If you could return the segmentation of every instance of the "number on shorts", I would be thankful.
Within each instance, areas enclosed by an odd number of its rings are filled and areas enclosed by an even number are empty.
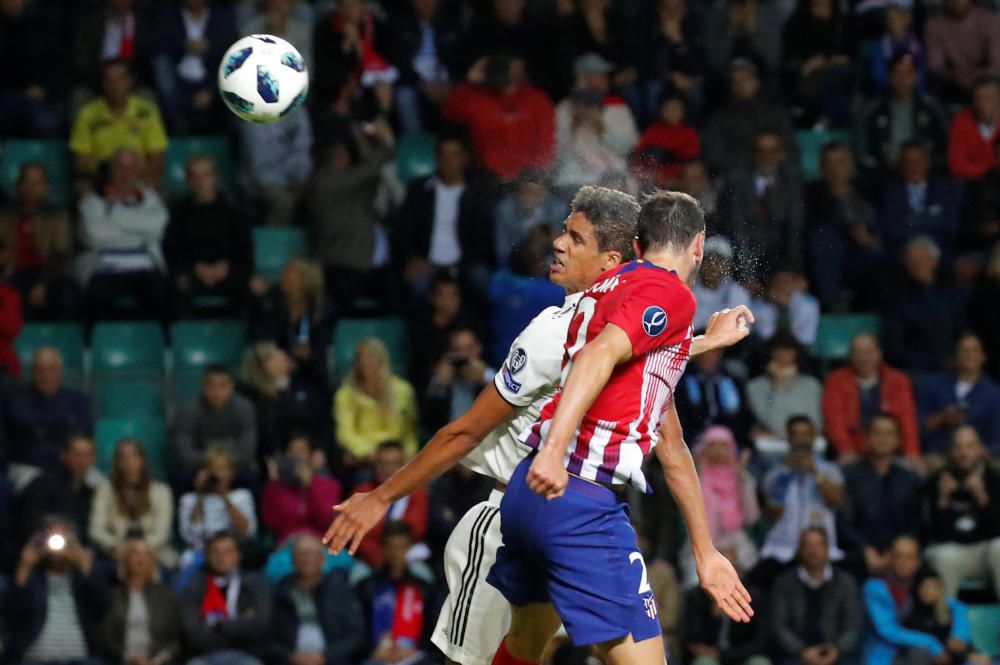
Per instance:
[[[643,558],[640,552],[634,552],[630,555],[629,560],[630,564],[634,564],[637,560],[639,562],[642,568],[641,577],[639,588],[637,593],[642,594],[651,593],[651,588],[648,582],[647,571]]]

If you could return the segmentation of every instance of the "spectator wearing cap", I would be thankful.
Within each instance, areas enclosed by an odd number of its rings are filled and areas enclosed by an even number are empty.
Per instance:
[[[612,152],[623,158],[628,155],[638,140],[638,133],[632,112],[623,99],[612,92],[610,76],[615,66],[598,53],[591,52],[579,56],[574,63],[573,70],[576,80],[573,92],[556,106],[557,150],[571,139],[580,103],[599,110],[602,143]]]
[[[660,106],[658,119],[644,130],[631,156],[632,171],[641,179],[651,181],[656,187],[672,188],[678,179],[682,167],[686,162],[696,159],[700,156],[700,144],[697,132],[694,127],[685,121],[685,103],[682,95],[672,94],[664,99]]]
[[[959,112],[953,117],[950,130],[947,155],[950,171],[955,177],[968,181],[976,181],[983,177],[995,164],[995,145],[1000,142],[1000,79],[995,75],[980,80],[973,86],[971,105]],[[993,38],[1000,48],[1000,28]],[[969,2],[969,0],[953,0],[957,2]]]
[[[925,28],[928,53],[928,67],[945,99],[950,102],[963,102],[967,94],[974,89],[977,80],[986,75],[1000,76],[1000,19],[995,12],[985,7],[974,4],[973,0],[948,0],[945,5],[945,11],[929,19]]]
[[[929,236],[948,257],[954,253],[962,204],[961,189],[956,181],[945,175],[938,175],[932,172],[932,156],[927,145],[917,141],[908,141],[900,147],[898,175],[888,181],[883,190],[882,196],[879,232],[887,258],[898,265],[904,248],[909,240],[921,235]]]
[[[936,99],[919,89],[919,72],[917,62],[911,53],[902,53],[893,57],[887,64],[888,89],[882,92],[866,106],[862,113],[860,124],[860,145],[859,158],[863,169],[868,173],[881,175],[895,171],[899,164],[901,148],[912,140],[929,146],[934,161],[943,161],[947,140],[947,119]]]
[[[765,341],[782,332],[791,335],[802,345],[811,346],[815,343],[820,317],[820,308],[818,300],[808,292],[806,279],[802,273],[791,270],[783,269],[772,274],[763,294],[752,299],[750,306],[755,314],[754,330],[756,335]]]
[[[763,132],[773,132],[782,138],[786,151],[791,152],[790,161],[795,162],[798,158],[797,145],[791,120],[783,108],[766,99],[761,89],[761,82],[756,66],[747,58],[735,58],[729,65],[729,100],[709,118],[702,137],[705,157],[710,167],[720,171],[728,171],[735,164],[751,164],[755,153],[757,137]]]
[[[823,385],[814,377],[801,373],[800,366],[802,350],[796,339],[786,332],[776,334],[769,342],[769,356],[764,373],[750,380],[746,387],[747,398],[755,420],[755,429],[760,435],[779,436],[790,418],[797,415],[805,415],[820,428],[822,423],[821,401]]]
[[[733,278],[733,251],[731,242],[723,236],[713,235],[705,241],[703,262],[693,289],[698,304],[693,324],[696,330],[704,330],[712,313],[726,309],[749,304],[750,297],[746,290]]]
[[[855,160],[850,148],[846,143],[835,141],[824,145],[820,152],[820,180],[807,184],[805,192],[807,231],[807,245],[808,263],[813,289],[823,307],[829,309],[870,298],[867,280],[879,266],[879,242],[875,210],[855,186]]]
[[[885,307],[882,322],[882,335],[889,362],[911,371],[942,371],[964,327],[965,313],[965,299],[961,291],[951,285],[943,283],[937,273],[941,252],[930,238],[919,236],[907,242],[904,258],[905,280],[901,286],[891,291]]]
[[[848,365],[830,372],[824,388],[823,408],[826,437],[842,463],[855,462],[868,448],[868,433],[875,416],[882,411],[887,411],[897,418],[901,431],[903,453],[908,459],[920,456],[920,445],[913,392],[909,378],[902,372],[889,366],[883,361],[882,350],[875,335],[864,333],[851,340]]]
[[[914,66],[917,74],[917,87],[922,91],[927,89],[926,64],[925,51],[913,26],[913,0],[890,0],[884,4],[884,28],[881,35],[873,42],[865,57],[865,67],[868,87],[875,92],[885,92],[891,87],[891,70],[894,63],[907,57]]]
[[[939,453],[944,451],[957,427],[967,423],[976,429],[988,450],[1000,456],[1000,386],[985,373],[986,357],[981,339],[973,333],[965,333],[960,337],[956,346],[950,371],[927,378],[918,386],[918,407],[921,419],[923,448],[926,453]]]
[[[562,232],[563,223],[568,213],[568,208],[565,202],[553,193],[550,187],[550,181],[544,172],[536,169],[525,169],[517,178],[514,190],[499,201],[494,212],[495,226],[495,251],[498,263],[503,266],[507,264],[514,249],[539,227],[547,231],[552,239]]]

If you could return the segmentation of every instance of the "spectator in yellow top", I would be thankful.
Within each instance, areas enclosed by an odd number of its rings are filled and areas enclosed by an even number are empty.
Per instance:
[[[412,385],[391,372],[388,352],[383,342],[375,337],[360,341],[355,350],[353,368],[335,394],[334,407],[337,440],[344,450],[347,464],[351,466],[368,463],[378,445],[387,440],[399,440],[408,456],[417,450],[415,397]]]
[[[110,60],[104,64],[102,72],[103,95],[87,103],[80,109],[71,134],[70,147],[74,155],[75,168],[78,173],[92,175],[101,163],[107,161],[117,149],[125,147],[133,149],[141,155],[146,165],[145,178],[148,185],[154,187],[158,185],[164,169],[164,153],[167,143],[167,137],[159,111],[155,103],[133,94],[134,80],[130,66],[125,60]]]

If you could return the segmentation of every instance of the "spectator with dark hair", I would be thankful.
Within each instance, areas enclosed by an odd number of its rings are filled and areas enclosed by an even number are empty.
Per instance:
[[[922,429],[922,446],[925,453],[941,453],[947,448],[954,430],[965,423],[975,428],[989,451],[1000,456],[1000,388],[995,381],[985,374],[986,358],[981,339],[973,333],[965,333],[958,339],[953,356],[952,371],[927,378],[917,388],[917,400]]]
[[[860,578],[885,574],[890,558],[889,552],[893,539],[901,535],[918,535],[921,529],[923,512],[921,479],[897,460],[901,442],[901,433],[899,421],[890,413],[881,412],[872,419],[869,436],[869,445],[866,457],[844,468],[846,499],[838,531],[852,570],[856,570]]]
[[[945,11],[930,18],[926,26],[926,39],[928,51],[928,67],[943,95],[951,102],[961,101],[974,88],[977,80],[984,75],[1000,76],[1000,19],[992,9],[977,5],[971,0],[949,0],[945,4]]]
[[[990,370],[994,376],[1000,377],[1000,327],[996,326],[993,314],[993,303],[1000,302],[1000,242],[998,242],[988,254],[986,264],[972,291],[967,308],[967,313],[971,329],[978,334],[983,344]]]
[[[431,623],[432,591],[428,581],[415,576],[411,570],[406,557],[416,539],[410,526],[404,522],[390,520],[380,532],[381,548],[384,552],[384,562],[380,562],[370,576],[358,584],[358,592],[369,621],[371,655],[365,662],[371,665],[392,665],[400,662],[423,664],[427,662],[423,653]]]
[[[518,175],[514,190],[498,202],[494,211],[495,225],[495,252],[498,264],[502,266],[507,266],[514,249],[538,227],[548,230],[551,239],[561,234],[563,223],[568,213],[567,203],[551,191],[551,181],[545,173],[536,169],[526,169]]]
[[[884,6],[883,22],[880,28],[882,33],[870,42],[864,53],[865,87],[876,93],[884,93],[890,88],[894,88],[891,69],[902,59],[909,59],[913,66],[917,75],[915,82],[923,92],[928,87],[926,55],[917,28],[914,24],[914,9],[912,0],[895,0]]]
[[[397,440],[408,456],[417,451],[417,437],[416,433],[417,411],[413,386],[393,372],[389,354],[384,342],[377,338],[368,338],[359,342],[355,350],[352,367],[334,396],[334,418],[336,426],[335,439],[344,452],[348,465],[364,465],[370,462],[373,454],[381,443],[388,440]]]
[[[983,249],[1000,245],[1000,159],[995,158],[1000,154],[1000,139],[994,143],[994,162],[992,167],[984,176],[969,187],[968,203],[960,238],[963,248],[981,256],[988,253]]]
[[[10,589],[5,599],[7,625],[9,632],[5,641],[5,655],[10,661],[28,665],[42,663],[62,665],[96,665],[100,663],[98,638],[99,624],[107,603],[105,576],[94,562],[94,553],[81,545],[70,522],[58,516],[49,516],[44,522],[43,529],[33,534],[23,548]]]
[[[321,536],[329,525],[331,508],[340,502],[342,496],[340,483],[325,472],[325,454],[313,447],[309,438],[303,435],[292,435],[283,452],[268,460],[268,480],[264,488],[261,510],[261,523],[275,532],[278,547],[292,535],[303,533]]]
[[[451,72],[455,80],[460,80],[464,74],[495,54],[504,54],[521,60],[533,80],[544,81],[549,74],[546,70],[550,68],[543,58],[546,54],[545,42],[549,35],[543,34],[543,30],[548,27],[537,20],[532,12],[527,11],[528,3],[524,0],[487,0],[475,6],[472,19],[461,33],[452,57]]]
[[[760,287],[776,269],[782,268],[795,270],[802,268],[804,243],[803,194],[800,176],[788,152],[788,146],[781,133],[764,131],[754,137],[752,165],[746,166],[735,166],[728,177],[720,203],[719,218],[720,230],[733,240],[737,262],[737,270],[742,282],[754,282]],[[737,155],[730,153],[728,163],[735,163]]]
[[[205,453],[211,449],[224,449],[231,455],[240,473],[247,478],[255,476],[257,469],[257,438],[256,419],[253,404],[246,398],[236,393],[233,378],[229,369],[220,365],[210,365],[204,370],[200,394],[191,402],[181,405],[175,417],[173,436],[177,456],[186,479],[203,463]]]
[[[421,542],[427,533],[429,516],[429,495],[426,489],[421,488],[392,504],[389,509],[384,520],[377,524],[364,536],[357,551],[357,557],[372,568],[380,567],[389,555],[384,546],[383,531],[390,531],[389,526],[397,521],[405,525],[411,544]],[[374,454],[373,461],[373,480],[359,484],[355,489],[355,493],[365,493],[373,491],[403,466],[406,459],[402,445],[397,441],[386,441],[379,445]]]
[[[26,162],[19,169],[14,202],[0,209],[0,243],[6,251],[5,267],[9,274],[9,282],[20,292],[25,318],[32,320],[72,319],[78,315],[81,302],[81,289],[71,274],[71,264],[75,249],[71,221],[65,210],[52,206],[48,200],[49,184],[46,166],[40,163]]]
[[[468,80],[458,83],[452,88],[442,112],[446,120],[467,126],[477,161],[492,175],[503,181],[513,181],[523,169],[532,167],[546,169],[552,167],[555,154],[556,134],[555,108],[544,92],[530,84],[527,79],[523,60],[506,56],[492,55],[479,61],[469,72]],[[495,0],[499,2],[523,2],[523,0]]]
[[[764,291],[751,300],[750,306],[755,314],[754,332],[760,340],[769,341],[775,334],[782,333],[790,335],[802,345],[811,346],[815,343],[820,319],[820,305],[818,300],[808,292],[806,277],[802,272],[784,267],[773,272],[764,286]]]
[[[701,149],[697,131],[685,118],[685,101],[681,95],[674,93],[666,96],[660,104],[657,119],[643,131],[632,153],[631,162],[633,173],[642,180],[651,182],[658,187],[670,188],[677,183],[683,163],[699,158]]]
[[[905,279],[902,285],[890,292],[882,320],[882,335],[889,362],[911,371],[939,371],[943,369],[964,327],[965,309],[965,295],[956,288],[942,282],[937,273],[941,252],[933,240],[925,236],[918,236],[907,242],[904,255]]]
[[[438,271],[432,279],[427,296],[427,302],[422,304],[407,318],[411,353],[411,375],[414,385],[423,390],[428,383],[433,372],[435,364],[448,347],[451,332],[458,327],[466,327],[472,323],[464,310],[464,299],[455,271]]]
[[[268,662],[284,665],[345,665],[356,662],[365,643],[364,633],[365,615],[358,598],[341,571],[335,570],[324,574],[325,547],[314,535],[301,534],[293,537],[292,552],[293,572],[278,583],[275,590],[267,644]]]
[[[693,324],[696,330],[704,330],[712,313],[726,309],[748,304],[751,296],[733,277],[733,262],[734,254],[732,245],[728,239],[719,235],[714,235],[706,239],[704,247],[704,259],[695,284],[692,289],[698,304]]]
[[[168,587],[156,580],[156,556],[153,547],[145,540],[133,538],[125,541],[118,561],[121,584],[112,591],[108,610],[103,617],[101,627],[102,652],[116,663],[159,665],[176,661],[180,653],[180,627],[177,600]]]
[[[485,385],[493,380],[495,371],[488,367],[483,358],[483,348],[475,331],[467,328],[458,328],[451,333],[448,350],[438,362],[425,394],[421,421],[429,430],[434,431],[457,418],[468,410]]]
[[[255,573],[240,570],[241,557],[237,539],[230,533],[222,532],[213,536],[206,544],[206,566],[204,572],[194,577],[180,595],[180,615],[183,645],[190,665],[259,665],[265,648],[271,612],[271,592],[265,580]]]
[[[127,543],[130,539],[141,538],[154,550],[158,563],[171,569],[177,564],[177,554],[171,546],[171,541],[174,511],[173,492],[165,483],[151,479],[146,454],[140,442],[133,439],[122,439],[116,446],[111,462],[110,480],[98,487],[93,499],[88,532],[91,543],[110,559],[120,561]]]
[[[996,75],[979,80],[972,89],[971,105],[953,116],[949,135],[948,152],[948,164],[952,174],[956,177],[966,181],[976,181],[983,177],[995,163],[995,146],[1000,140],[1000,79]],[[994,42],[1000,51],[1000,37],[993,36]],[[953,0],[951,1],[971,4],[971,0]]]
[[[988,655],[975,652],[969,625],[968,608],[953,596],[946,594],[941,577],[926,570],[919,578],[915,586],[914,602],[913,607],[904,624],[906,628],[934,636],[945,646],[950,662],[959,665],[967,663],[978,665],[988,665],[993,661]]]
[[[830,546],[826,529],[810,526],[801,532],[797,556],[798,566],[783,573],[776,579],[771,595],[772,602],[770,607],[774,636],[782,662],[792,662],[807,665],[830,665],[853,662],[860,645],[864,623],[864,615],[856,581],[847,573],[833,567],[830,562]]]
[[[757,137],[764,133],[775,134],[779,136],[786,150],[791,151],[790,160],[794,161],[798,159],[792,122],[783,108],[769,101],[761,90],[761,83],[757,68],[750,60],[739,56],[728,65],[729,91],[728,101],[711,115],[702,135],[705,159],[712,168],[724,172],[738,165],[748,165],[753,162],[756,149]]]
[[[947,594],[955,597],[962,581],[968,579],[986,579],[992,581],[994,588],[1000,589],[1000,473],[990,465],[989,458],[975,429],[969,425],[962,425],[953,433],[948,465],[929,479],[927,485],[927,501],[929,518],[927,558],[943,578]]]
[[[909,53],[900,53],[888,63],[888,78],[889,90],[872,100],[862,113],[860,124],[860,143],[859,160],[866,173],[879,175],[895,171],[899,165],[900,153],[903,147],[910,142],[918,142],[929,147],[933,160],[940,163],[944,156],[947,139],[947,121],[943,110],[935,99],[919,89],[919,73],[915,57]]]
[[[677,388],[675,398],[678,404],[678,414],[687,436],[698,437],[709,425],[722,425],[733,431],[738,440],[744,440],[749,432],[753,417],[749,410],[749,405],[744,393],[744,381],[737,375],[729,371],[723,361],[724,349],[714,349],[693,357]]]
[[[639,33],[642,56],[639,71],[646,97],[642,116],[647,118],[655,116],[658,100],[668,91],[680,94],[697,117],[703,97],[703,78],[706,66],[704,49],[705,29],[702,13],[698,5],[690,4],[685,0],[657,0],[647,15],[640,15],[645,34]]]
[[[135,0],[105,0],[98,2],[88,3],[77,16],[76,27],[72,32],[72,50],[70,56],[75,83],[88,90],[100,80],[103,66],[109,62],[119,60],[138,69],[144,65],[151,41],[149,17],[142,9],[142,3]],[[80,95],[74,90],[74,97]]]
[[[780,437],[790,418],[794,416],[805,416],[818,427],[822,428],[822,415],[821,404],[823,389],[822,384],[814,377],[801,373],[802,350],[797,340],[787,332],[779,332],[768,342],[769,356],[764,373],[747,382],[746,393],[751,411],[756,421],[754,427],[758,436]]]
[[[76,173],[89,177],[96,173],[101,164],[111,159],[118,149],[129,148],[140,157],[141,171],[148,186],[159,184],[164,170],[164,153],[168,141],[159,110],[154,103],[133,93],[134,81],[132,68],[125,59],[111,59],[102,64],[102,96],[87,103],[80,108],[71,133],[69,146],[73,153]],[[125,29],[134,20],[125,18]],[[111,0],[115,2],[131,4],[125,0]]]
[[[76,432],[90,433],[93,427],[93,419],[89,399],[82,392],[66,387],[63,382],[63,361],[58,348],[42,346],[35,351],[29,385],[13,386],[5,391],[3,420],[7,439],[6,454],[8,462],[50,470],[56,467],[60,453],[70,436]]]
[[[752,61],[760,71],[763,79],[772,79],[779,69],[781,57],[781,29],[787,17],[786,8],[770,0],[725,0],[711,4],[707,18],[706,35],[712,36],[704,41],[707,61],[713,73],[723,77],[732,59],[741,58]]]
[[[197,313],[219,316],[241,316],[247,301],[250,278],[253,271],[253,248],[249,222],[219,190],[217,166],[211,156],[201,155],[189,159],[185,168],[189,194],[181,203],[173,207],[163,237],[163,250],[177,294],[179,315],[182,319]]]
[[[878,221],[874,210],[855,185],[855,160],[850,148],[845,142],[834,141],[824,144],[820,151],[820,180],[807,184],[805,191],[806,218],[809,224],[806,232],[809,272],[815,294],[824,308],[829,309],[843,306],[852,301],[865,301],[867,293],[867,281],[878,266],[880,241],[877,232]]]
[[[61,58],[52,41],[55,35],[51,22],[33,12],[25,0],[9,0],[0,5],[0,56],[9,62],[18,62],[19,66],[6,68],[0,78],[0,135],[11,137],[47,137],[55,135],[61,128],[62,120],[58,106],[63,91],[61,83],[66,69]]]
[[[133,148],[118,148],[110,156],[107,184],[80,200],[79,209],[82,243],[87,251],[80,259],[81,281],[86,284],[86,316],[92,321],[112,319],[130,315],[134,318],[166,320],[164,305],[167,286],[165,276],[166,265],[161,246],[164,231],[168,221],[168,211],[158,193],[143,181],[141,176],[142,162],[140,155]],[[134,304],[122,305],[120,300],[132,300]]]
[[[417,294],[425,293],[434,270],[460,267],[465,278],[484,280],[486,275],[479,275],[494,265],[493,206],[483,185],[470,177],[468,149],[457,133],[447,133],[438,137],[435,152],[435,174],[410,182],[397,218],[396,239],[396,256],[402,263],[403,278]]]
[[[915,404],[910,380],[904,373],[889,366],[883,361],[882,350],[875,336],[864,332],[851,340],[848,365],[830,372],[825,383],[823,398],[823,408],[826,437],[842,464],[856,461],[868,448],[868,433],[874,418],[880,411],[887,411],[898,419],[902,440],[902,453],[908,458],[920,457],[920,447]]]
[[[900,262],[907,241],[921,235],[929,235],[948,256],[954,252],[962,204],[961,190],[957,182],[946,176],[933,174],[932,169],[932,160],[928,145],[910,140],[901,146],[899,160],[899,175],[889,180],[882,193],[880,224],[879,232],[887,258],[893,262]]]
[[[181,134],[210,132],[221,129],[223,117],[221,99],[215,90],[218,69],[223,55],[238,36],[232,8],[223,3],[206,0],[181,0],[173,3],[158,3],[160,9],[155,15],[155,41],[150,51],[153,78],[158,96],[173,133]]]
[[[718,232],[717,212],[720,195],[720,182],[711,180],[705,161],[699,158],[687,162],[681,165],[676,189],[690,195],[698,201],[705,214],[709,233],[713,234]]]

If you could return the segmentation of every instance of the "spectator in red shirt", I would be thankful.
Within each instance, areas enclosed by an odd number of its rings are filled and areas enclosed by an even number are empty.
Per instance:
[[[274,531],[279,545],[293,534],[306,533],[319,537],[323,535],[329,523],[331,507],[339,503],[341,496],[341,487],[339,482],[325,474],[326,459],[322,452],[313,449],[308,438],[302,434],[291,437],[284,454],[268,461],[269,479],[264,489],[261,514],[263,524]]]
[[[911,383],[906,374],[883,363],[882,351],[876,338],[872,334],[864,333],[852,339],[848,365],[833,371],[828,376],[823,395],[823,418],[829,443],[837,453],[841,464],[857,461],[868,448],[868,436],[871,423],[880,412],[887,412],[895,416],[900,425],[903,454],[909,458],[917,458],[920,454],[916,409]]]
[[[456,85],[450,94],[443,110],[443,118],[468,126],[477,160],[492,174],[505,181],[513,181],[523,169],[532,167],[547,170],[553,165],[555,146],[555,108],[543,91],[527,82],[523,60],[504,56],[494,56],[479,60],[470,70],[467,81]]]
[[[1000,79],[990,77],[980,81],[973,89],[971,105],[954,116],[950,131],[948,150],[948,164],[952,173],[961,179],[974,181],[980,179],[992,168],[995,158],[994,148],[1000,139]]]
[[[16,378],[20,378],[20,367],[18,357],[14,347],[14,341],[21,332],[23,325],[21,298],[17,291],[4,280],[0,280],[0,375],[6,374]]]
[[[381,542],[383,530],[387,522],[400,521],[408,525],[412,534],[414,543],[421,543],[427,531],[429,516],[429,495],[426,489],[421,488],[390,505],[385,519],[373,527],[364,537],[356,553],[357,557],[373,568],[381,566],[384,560],[384,554]],[[402,445],[396,441],[386,441],[379,445],[374,454],[374,480],[359,484],[355,489],[357,493],[366,493],[374,490],[403,466],[405,459]]]
[[[661,105],[659,118],[643,132],[632,155],[632,167],[637,176],[649,178],[658,187],[673,187],[679,178],[682,166],[687,162],[698,158],[700,154],[700,144],[697,132],[691,125],[685,122],[685,107],[683,97],[675,94],[666,97]]]

